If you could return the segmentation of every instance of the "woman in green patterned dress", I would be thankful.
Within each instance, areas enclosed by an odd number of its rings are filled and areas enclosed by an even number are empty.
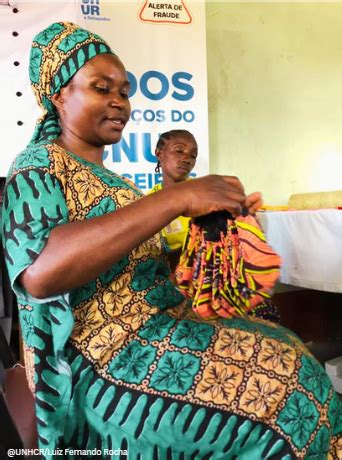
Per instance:
[[[30,79],[39,104],[43,111],[29,146],[15,159],[8,176],[4,202],[3,227],[5,254],[13,289],[17,293],[28,377],[35,398],[40,447],[45,458],[124,458],[127,450],[129,460],[180,459],[334,459],[341,454],[341,405],[323,369],[290,331],[259,320],[236,319],[206,322],[195,316],[169,278],[169,270],[163,255],[159,231],[179,215],[195,216],[223,209],[239,214],[242,204],[253,211],[260,203],[260,195],[256,193],[246,197],[238,180],[230,177],[210,176],[178,184],[146,197],[131,183],[105,168],[102,163],[104,145],[118,142],[130,114],[128,81],[124,66],[100,37],[69,23],[53,23],[34,38],[30,60]]]

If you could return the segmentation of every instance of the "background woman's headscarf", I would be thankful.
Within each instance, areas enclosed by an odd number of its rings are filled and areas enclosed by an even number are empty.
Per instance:
[[[34,37],[30,55],[29,72],[32,87],[38,103],[43,111],[37,122],[33,136],[29,144],[31,146],[41,141],[55,138],[61,133],[57,111],[51,101],[52,95],[58,93],[62,87],[67,85],[80,68],[91,59],[99,54],[106,53],[115,54],[104,40],[97,35],[81,28],[77,25],[69,22],[58,22],[52,24]]]

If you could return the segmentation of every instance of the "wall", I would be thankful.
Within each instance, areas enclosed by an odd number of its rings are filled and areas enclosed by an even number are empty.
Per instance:
[[[238,175],[248,191],[262,190],[266,204],[285,204],[292,193],[341,189],[342,153],[342,32],[342,3],[246,3],[214,2],[206,1],[209,106],[210,172]]]

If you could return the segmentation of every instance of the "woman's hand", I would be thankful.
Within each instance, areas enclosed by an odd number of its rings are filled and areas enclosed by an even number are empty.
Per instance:
[[[245,202],[245,206],[248,210],[250,214],[254,215],[257,210],[262,206],[263,202],[262,197],[260,192],[255,192],[249,195],[248,195]]]
[[[241,214],[242,208],[245,204],[246,198],[243,187],[238,178],[231,176],[209,175],[204,177],[185,182],[181,182],[167,189],[170,194],[170,199],[179,200],[180,207],[182,215],[192,217],[208,214],[214,211],[228,210],[233,216],[237,216]],[[251,194],[250,202],[252,207],[256,204]]]

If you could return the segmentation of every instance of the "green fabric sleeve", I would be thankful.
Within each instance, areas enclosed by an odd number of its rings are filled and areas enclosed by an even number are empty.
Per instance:
[[[68,222],[68,210],[62,188],[57,178],[42,169],[36,168],[23,170],[13,175],[8,182],[5,188],[2,220],[4,252],[12,287],[18,297],[27,301],[29,296],[21,287],[17,281],[20,274],[35,261],[45,246],[51,231],[55,226]]]

